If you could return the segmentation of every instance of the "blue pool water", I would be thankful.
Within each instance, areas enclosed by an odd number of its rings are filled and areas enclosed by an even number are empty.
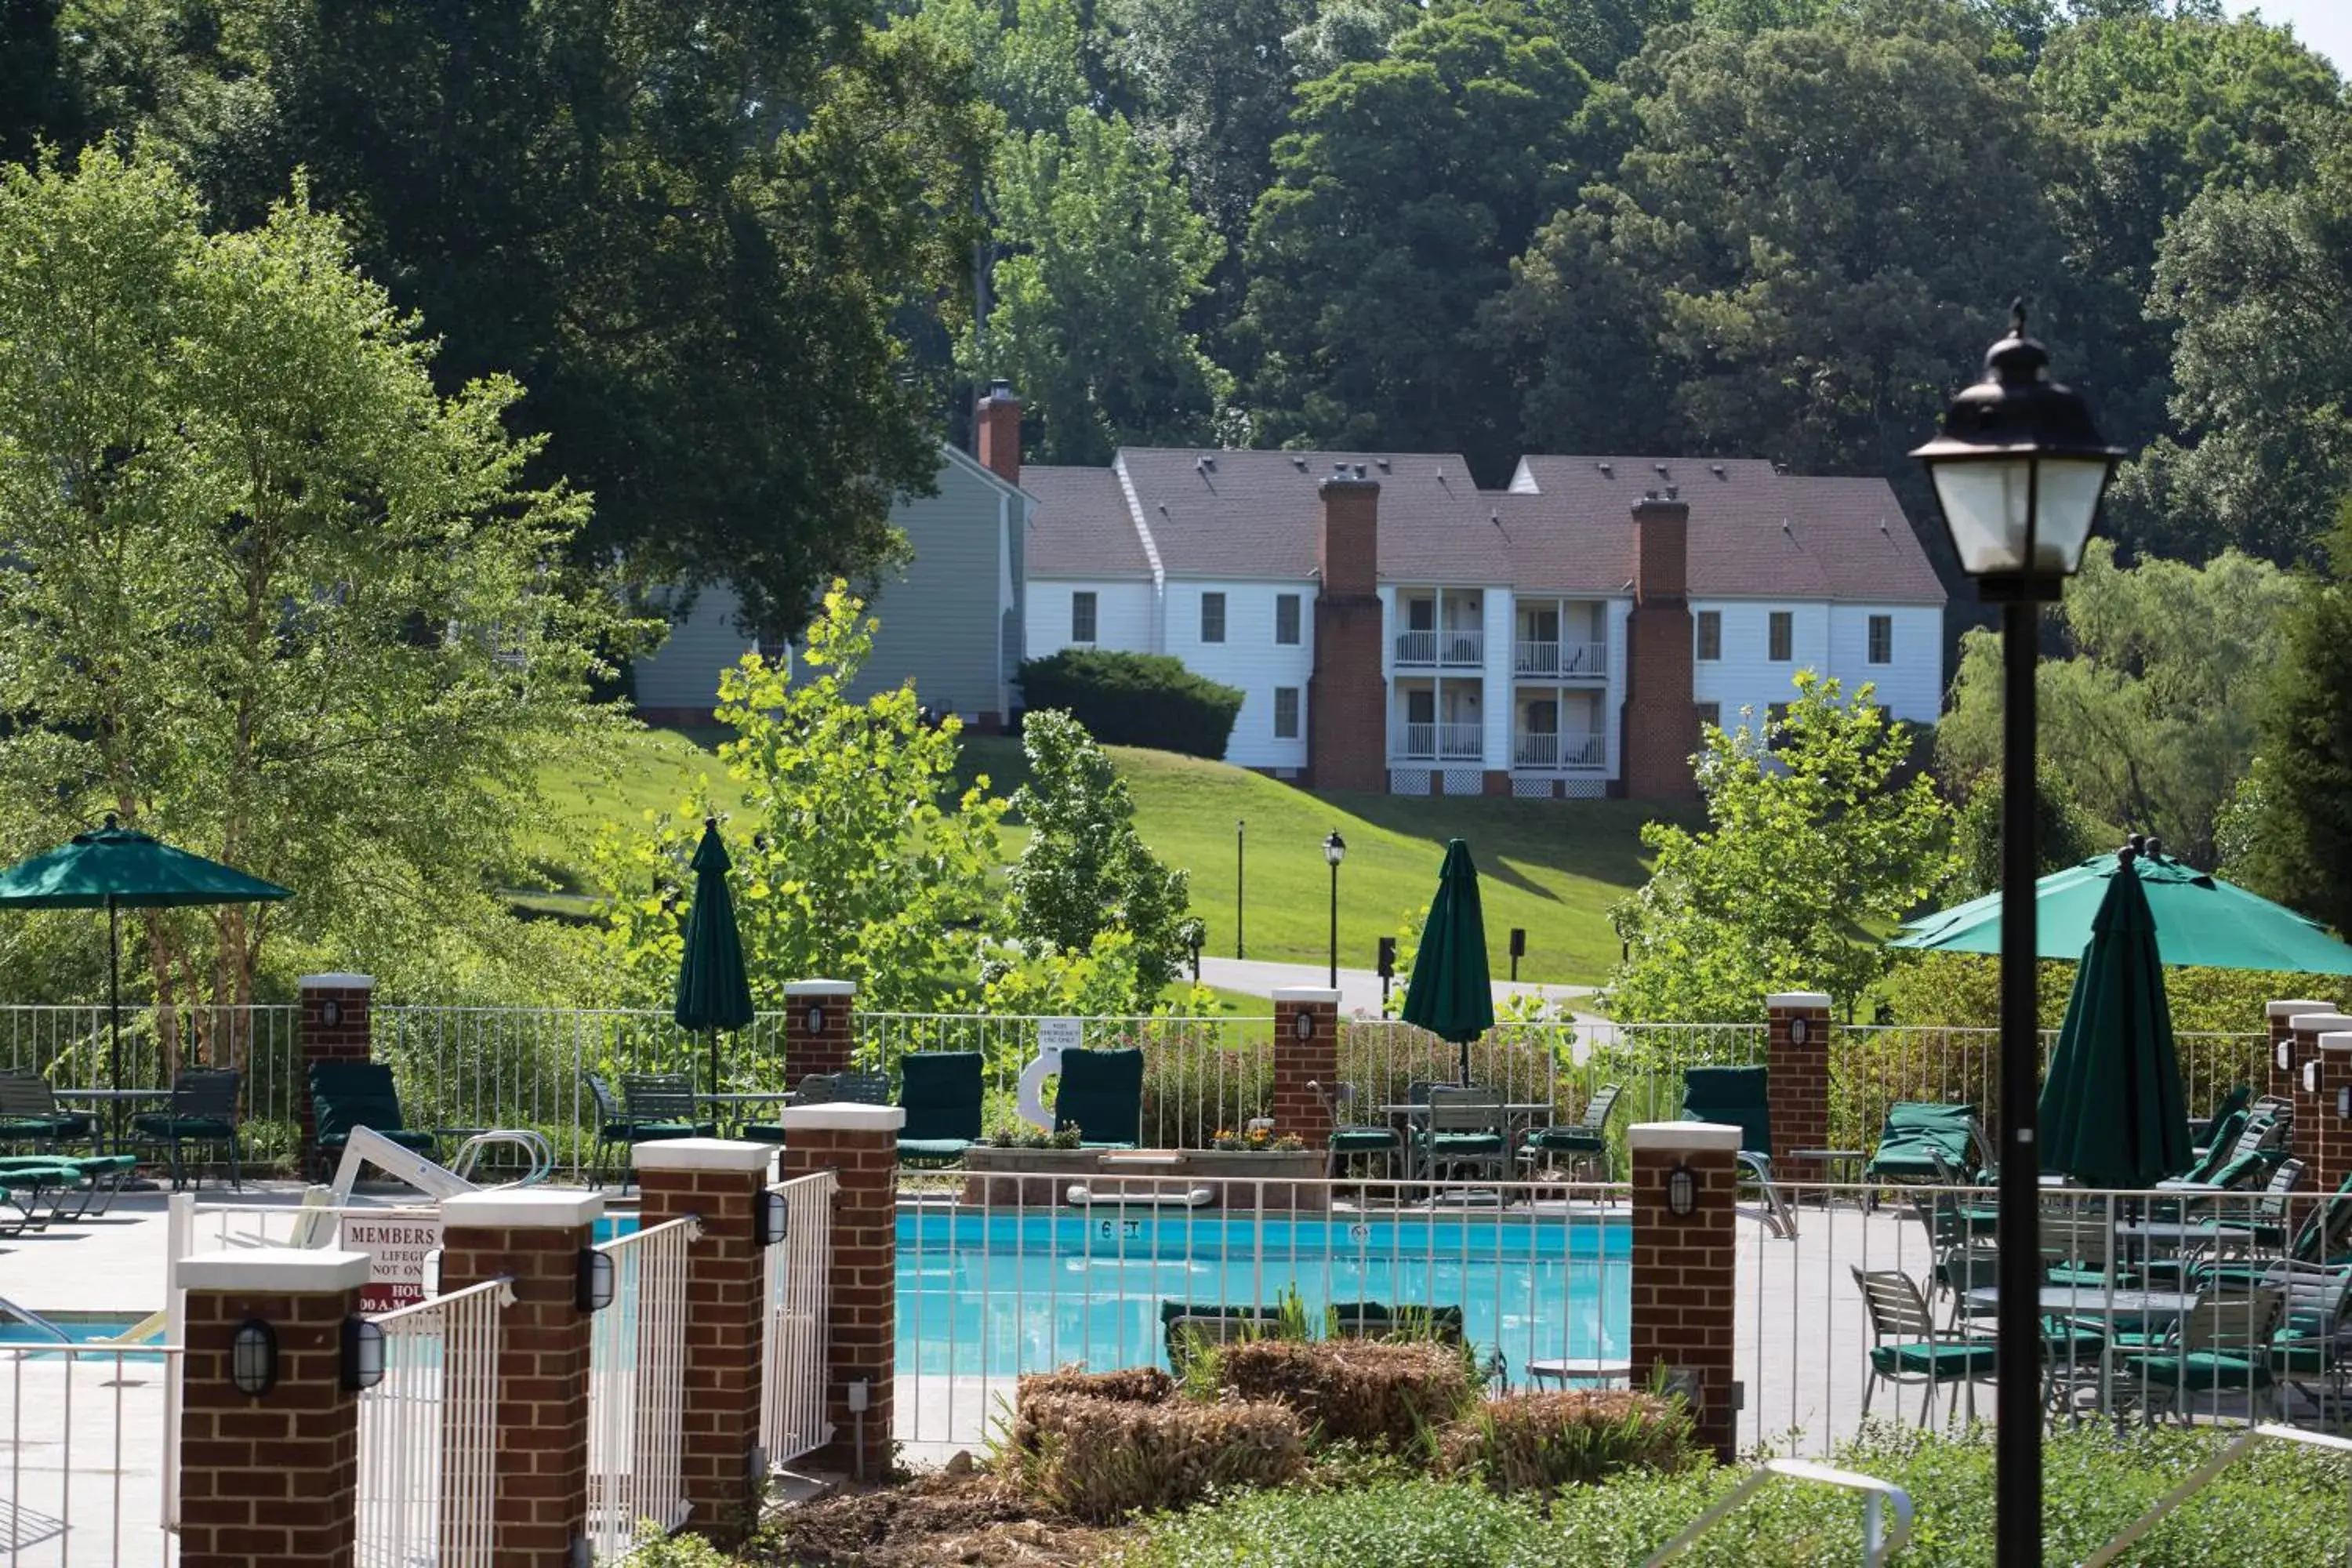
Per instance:
[[[121,1334],[142,1321],[139,1316],[59,1313],[45,1315],[49,1322],[67,1335],[69,1343],[88,1344]],[[0,1321],[0,1350],[10,1351],[56,1345],[58,1342],[48,1333],[16,1320]],[[150,1342],[162,1338],[158,1333],[150,1337]],[[152,1359],[144,1355],[126,1359]]]
[[[1589,1216],[1419,1213],[1357,1217],[1232,1216],[1203,1210],[1119,1218],[1064,1210],[1016,1215],[907,1210],[898,1216],[897,1362],[901,1372],[952,1376],[1004,1376],[1081,1361],[1091,1368],[1166,1363],[1161,1303],[1272,1307],[1294,1289],[1315,1322],[1335,1302],[1463,1308],[1467,1338],[1484,1355],[1500,1352],[1515,1382],[1528,1359],[1622,1357],[1630,1321],[1630,1228]]]

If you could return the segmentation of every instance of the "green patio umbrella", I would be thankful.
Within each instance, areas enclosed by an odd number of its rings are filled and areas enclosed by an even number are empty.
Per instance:
[[[2039,1101],[2042,1167],[2101,1188],[2147,1188],[2186,1169],[2191,1161],[2188,1118],[2158,951],[2160,925],[2128,848],[2115,858],[2093,924]]]
[[[2147,851],[2138,855],[2135,869],[2156,923],[2162,964],[2352,975],[2352,949],[2307,918],[2162,854],[2151,840]],[[2043,877],[2036,883],[2039,958],[2075,960],[2088,942],[2109,888],[2117,879],[2118,855],[2103,855]],[[2000,896],[1998,892],[1909,921],[1891,947],[1998,954],[2000,946]]]
[[[1410,983],[1402,1015],[1403,1020],[1461,1046],[1461,1082],[1470,1079],[1470,1045],[1492,1027],[1495,1019],[1477,874],[1465,841],[1456,838],[1449,840],[1435,895],[1412,966]]]
[[[737,923],[726,876],[732,864],[714,819],[709,817],[690,865],[696,876],[694,899],[685,934],[682,960],[675,994],[673,1018],[681,1028],[710,1034],[710,1093],[719,1093],[718,1031],[748,1026],[754,1016]]]
[[[170,847],[144,833],[121,827],[115,816],[109,814],[102,827],[79,834],[65,845],[0,871],[0,906],[33,909],[106,909],[109,916],[109,968],[112,1087],[122,1089],[119,972],[119,910],[126,909],[195,906],[278,900],[291,896],[290,890],[212,860]]]

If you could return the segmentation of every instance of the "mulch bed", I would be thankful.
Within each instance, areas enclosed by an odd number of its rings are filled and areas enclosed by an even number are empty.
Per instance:
[[[775,1544],[768,1562],[810,1568],[1074,1568],[1096,1563],[1125,1531],[1107,1531],[1040,1517],[1022,1499],[991,1475],[930,1473],[894,1488],[840,1493],[782,1511],[767,1538]]]

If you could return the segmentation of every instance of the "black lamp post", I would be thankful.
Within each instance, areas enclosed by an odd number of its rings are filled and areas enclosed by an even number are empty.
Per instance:
[[[1236,830],[1235,960],[1242,960],[1244,956],[1244,900],[1245,820],[1236,818]]]
[[[2063,580],[2076,572],[2121,451],[2102,444],[2084,399],[2047,378],[2048,353],[2025,334],[2022,303],[2014,308],[2011,332],[1988,351],[1985,378],[1955,397],[1939,437],[1911,454],[1926,464],[1961,569],[1977,580],[1982,601],[2003,605],[2004,687],[2001,848],[2000,1061],[1998,1251],[1997,1559],[1999,1568],[2038,1568],[2042,1562],[2041,1447],[2038,1094],[2041,1066],[2036,997],[2036,664],[2040,605],[2060,598]]]
[[[1324,853],[1330,869],[1330,913],[1328,984],[1335,991],[1338,987],[1337,963],[1338,951],[1338,901],[1339,870],[1347,848],[1339,832],[1335,828],[1323,843]]]

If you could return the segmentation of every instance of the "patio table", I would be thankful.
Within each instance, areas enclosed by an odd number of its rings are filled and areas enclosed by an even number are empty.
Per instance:
[[[2174,1321],[2192,1311],[2201,1299],[2198,1292],[2085,1285],[2042,1286],[2038,1294],[2040,1310],[2044,1316],[2110,1321],[2130,1319],[2151,1324]],[[2104,1412],[2114,1408],[2115,1358],[2112,1345],[2103,1344],[2097,1358],[2097,1406]],[[1970,1309],[1991,1316],[1997,1310],[2000,1294],[1998,1286],[1969,1289],[1963,1295]]]
[[[694,1097],[698,1103],[733,1110],[737,1112],[732,1119],[739,1121],[743,1120],[742,1110],[769,1105],[784,1105],[793,1103],[796,1096],[793,1090],[778,1089],[767,1091],[697,1092]]]

